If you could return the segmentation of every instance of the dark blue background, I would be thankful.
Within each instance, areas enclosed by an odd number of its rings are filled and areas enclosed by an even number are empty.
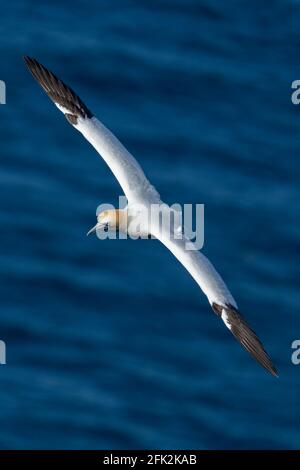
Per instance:
[[[1,228],[0,337],[7,342],[7,365],[0,367],[0,448],[200,448],[299,448],[299,406],[300,368],[291,364],[291,342],[300,337],[299,247],[300,108],[291,104],[291,81],[300,78],[300,4],[291,0],[267,2],[169,0],[147,2],[83,0],[41,2],[18,0],[1,5],[0,78],[7,83],[7,106],[0,106],[1,169],[0,174]],[[260,336],[281,373],[279,379],[272,378],[247,355],[211,311],[207,301],[188,274],[158,241],[101,241],[84,235],[95,222],[96,207],[103,202],[117,203],[121,189],[104,163],[47,99],[27,71],[21,59],[23,53],[37,58],[73,87],[94,112],[134,154],[167,203],[205,203],[205,251],[225,279],[245,316]]]

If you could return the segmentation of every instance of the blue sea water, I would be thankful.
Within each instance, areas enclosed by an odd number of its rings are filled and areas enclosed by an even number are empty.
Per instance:
[[[135,0],[81,0],[44,2],[17,0],[1,5],[0,79],[7,84],[7,104],[0,107],[1,168],[0,173],[1,272],[0,293],[1,302],[0,337],[7,344],[7,364],[0,366],[0,447],[4,449],[114,449],[118,448],[275,449],[300,448],[300,366],[291,364],[291,342],[300,337],[299,248],[300,108],[291,103],[291,82],[300,78],[300,2],[293,0],[266,2],[170,0],[147,2]],[[103,161],[58,112],[31,77],[22,61],[23,53],[37,58],[73,87],[92,110],[134,154],[167,203],[205,203],[205,252],[225,279],[245,316],[260,336],[278,368],[279,380],[269,375],[246,354],[214,314],[196,284],[170,253],[155,240],[100,240],[84,235],[95,222],[96,207],[106,201],[117,205],[120,188]]]

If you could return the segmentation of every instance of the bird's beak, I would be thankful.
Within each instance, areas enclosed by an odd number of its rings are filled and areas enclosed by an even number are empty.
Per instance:
[[[94,234],[98,231],[96,230],[102,226],[102,224],[98,223],[96,225],[87,232],[87,236],[89,236],[90,234]]]

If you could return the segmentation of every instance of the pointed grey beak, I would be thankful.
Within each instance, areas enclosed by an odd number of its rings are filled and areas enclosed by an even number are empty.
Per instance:
[[[97,229],[102,225],[98,223],[94,226],[94,227],[87,232],[87,236],[90,236],[88,235],[92,234],[96,233]]]

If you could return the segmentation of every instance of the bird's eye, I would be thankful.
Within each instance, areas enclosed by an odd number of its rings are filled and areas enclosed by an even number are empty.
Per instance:
[[[104,231],[107,232],[109,228],[109,226],[108,221],[104,226]]]

